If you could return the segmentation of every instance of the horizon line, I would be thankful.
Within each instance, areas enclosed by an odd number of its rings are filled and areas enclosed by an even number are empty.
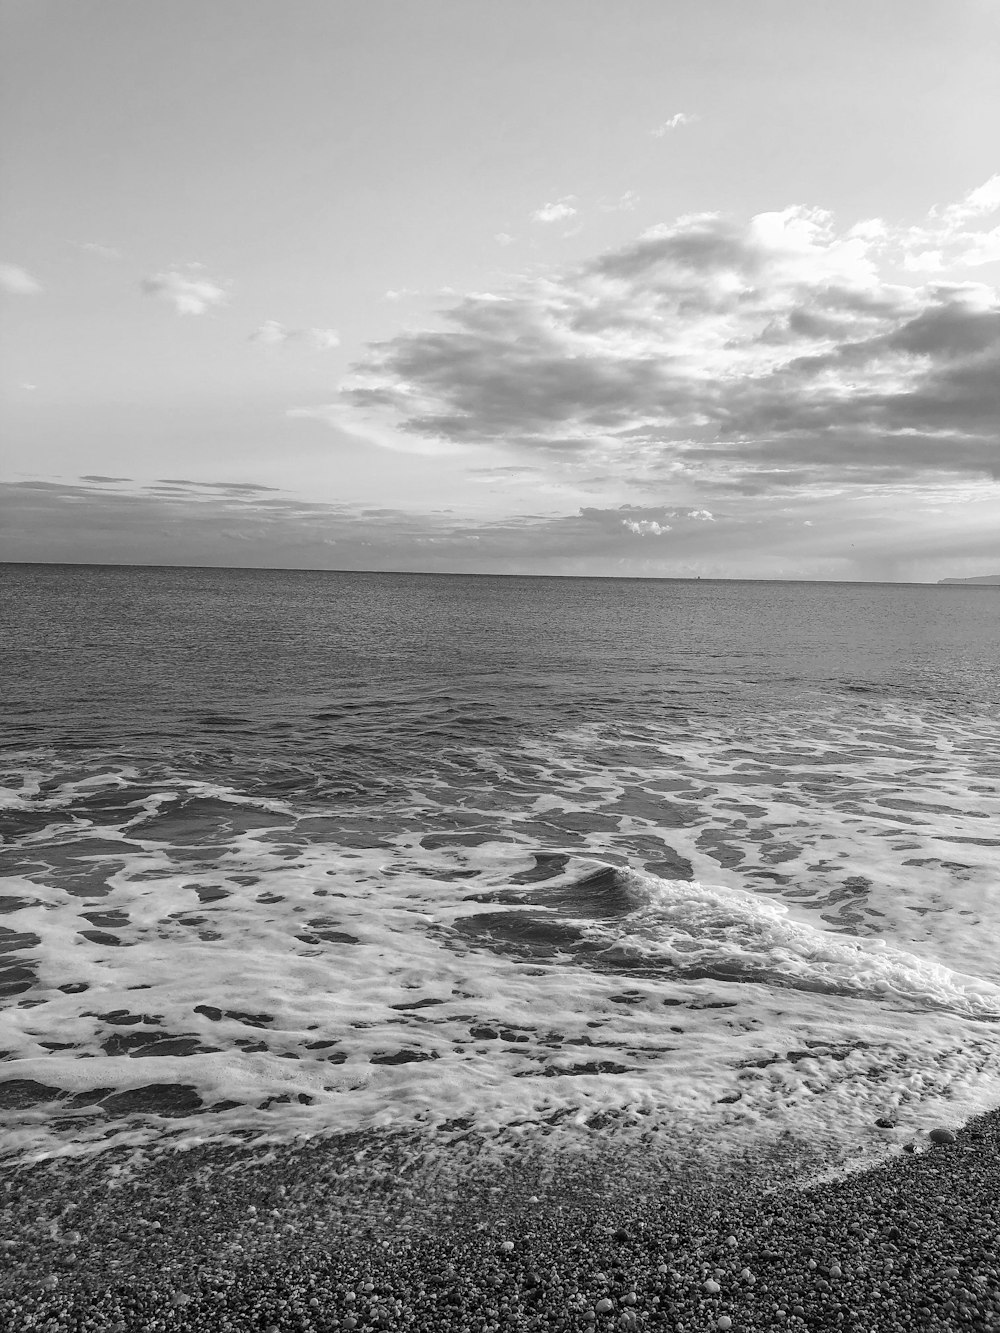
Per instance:
[[[145,562],[111,562],[47,560],[16,560],[2,559],[0,566],[55,568],[189,570],[255,573],[287,573],[354,574],[420,577],[514,578],[529,579],[594,580],[628,582],[725,582],[896,586],[905,587],[976,586],[998,586],[969,580],[997,579],[1000,575],[956,576],[939,580],[833,579],[788,577],[780,578],[707,575],[673,575],[530,573],[495,571],[330,568],[306,566],[287,566],[172,564]]]

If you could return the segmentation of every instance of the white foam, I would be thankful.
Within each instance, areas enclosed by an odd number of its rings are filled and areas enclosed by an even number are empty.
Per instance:
[[[36,967],[37,986],[10,1001],[0,1020],[1,1075],[74,1092],[175,1083],[193,1087],[206,1105],[235,1102],[228,1110],[171,1120],[148,1115],[110,1124],[99,1106],[6,1112],[5,1143],[35,1153],[103,1143],[110,1127],[134,1143],[163,1134],[320,1133],[383,1125],[433,1125],[467,1117],[486,1133],[517,1123],[577,1122],[608,1112],[645,1130],[654,1124],[717,1133],[719,1143],[741,1144],[791,1128],[843,1153],[885,1147],[873,1121],[888,1114],[905,1126],[957,1121],[996,1102],[1000,1067],[1000,858],[992,842],[1000,817],[1000,792],[983,756],[987,719],[930,727],[921,718],[883,708],[878,736],[837,717],[786,720],[784,734],[767,719],[739,735],[650,724],[629,741],[595,725],[499,751],[454,748],[398,795],[308,807],[174,774],[146,781],[128,764],[88,777],[35,760],[7,795],[9,809],[54,815],[19,836],[18,852],[37,867],[4,880],[3,891],[24,904],[0,918],[4,927],[41,941],[16,954]],[[477,925],[492,914],[574,924],[553,898],[614,863],[626,904],[618,916],[577,918],[583,952],[569,942],[532,956]],[[203,852],[175,847],[155,822],[205,799],[234,812],[229,832],[207,821]],[[203,1049],[158,1055],[123,1041],[138,1034],[185,1040]],[[566,853],[560,873],[530,880],[538,851]],[[696,881],[664,877],[673,856],[690,860]],[[99,873],[91,888],[66,868],[71,854]],[[120,789],[124,806],[110,816],[90,796]],[[485,839],[473,847],[449,837],[458,827]]]

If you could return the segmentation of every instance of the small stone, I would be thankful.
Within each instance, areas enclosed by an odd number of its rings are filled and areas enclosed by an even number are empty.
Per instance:
[[[929,1137],[931,1141],[937,1144],[951,1144],[957,1142],[957,1135],[952,1131],[944,1127],[936,1127],[929,1132]]]
[[[703,1283],[704,1290],[711,1294],[716,1294],[721,1291],[721,1287],[719,1283],[713,1279],[708,1279]]]
[[[614,1308],[614,1302],[609,1298],[605,1297],[600,1299],[594,1307],[597,1314],[606,1314],[612,1312]]]
[[[738,1245],[738,1240],[736,1236],[731,1233],[726,1239],[726,1243],[729,1248],[736,1248]]]
[[[730,1330],[732,1327],[732,1319],[727,1315],[721,1315],[716,1321],[716,1327],[721,1330]]]
[[[839,1278],[843,1276],[843,1271],[839,1265],[833,1264],[829,1270],[829,1276],[832,1278]]]
[[[500,1248],[505,1252],[511,1252],[514,1248],[514,1242],[508,1239],[502,1242]]]

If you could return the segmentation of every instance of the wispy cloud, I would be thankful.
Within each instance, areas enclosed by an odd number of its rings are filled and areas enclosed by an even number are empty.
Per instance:
[[[225,304],[228,299],[226,287],[202,273],[200,265],[189,265],[186,270],[175,269],[151,275],[145,278],[141,285],[145,293],[163,300],[172,305],[178,314],[200,315],[215,307]]]
[[[670,132],[683,126],[691,124],[700,118],[696,115],[680,111],[675,113],[650,132],[656,137],[664,137]]]
[[[107,261],[116,261],[122,258],[121,252],[118,249],[93,242],[83,242],[79,244],[79,249],[87,253]]]
[[[578,211],[575,205],[577,197],[570,195],[554,201],[545,203],[531,214],[532,220],[545,224],[553,223],[565,220],[576,215]]]
[[[9,263],[0,263],[0,290],[12,295],[33,295],[39,293],[43,290],[42,284],[23,268]]]
[[[471,448],[486,444],[509,447],[593,471],[743,493],[800,493],[849,486],[890,486],[920,477],[1000,476],[1000,304],[993,288],[944,273],[919,284],[898,281],[914,230],[873,221],[841,231],[825,210],[794,206],[739,222],[713,214],[692,215],[649,229],[630,244],[566,270],[526,276],[506,291],[469,295],[448,310],[439,329],[407,332],[369,349],[345,389],[345,399],[360,410],[392,418],[403,433]],[[971,245],[993,234],[979,227],[994,199],[992,186],[971,192],[961,207],[930,216],[919,228],[944,254],[967,258]]]
[[[600,206],[603,211],[614,212],[619,211],[623,212],[635,209],[640,201],[640,196],[634,191],[629,190],[625,192],[615,200],[602,202]]]
[[[239,480],[205,483],[179,479],[146,486],[30,481],[0,484],[0,559],[74,560],[360,569],[406,569],[654,575],[717,574],[739,577],[942,577],[942,572],[974,572],[995,555],[996,515],[978,496],[951,503],[936,496],[932,505],[886,503],[851,515],[818,498],[806,510],[776,499],[735,500],[714,513],[675,504],[593,506],[556,514],[523,513],[488,522],[452,514],[306,500]],[[913,514],[919,532],[919,556],[913,556]]]
[[[329,350],[340,345],[340,337],[336,330],[328,328],[288,328],[275,320],[267,320],[250,336],[250,340],[265,346],[275,347],[291,344],[306,345],[317,351]]]

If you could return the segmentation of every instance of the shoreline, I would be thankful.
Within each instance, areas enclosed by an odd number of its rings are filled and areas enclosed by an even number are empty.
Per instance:
[[[0,1194],[0,1325],[14,1333],[88,1328],[107,1333],[213,1330],[314,1333],[370,1328],[479,1333],[542,1329],[835,1329],[870,1330],[1000,1329],[1000,1109],[970,1120],[951,1144],[932,1145],[824,1183],[789,1182],[793,1166],[808,1170],[808,1150],[792,1143],[746,1157],[714,1158],[709,1147],[623,1143],[597,1132],[587,1153],[564,1151],[551,1139],[511,1145],[499,1157],[468,1140],[433,1151],[417,1136],[375,1131],[280,1146],[208,1146],[145,1155],[122,1147],[94,1157],[2,1166]]]

